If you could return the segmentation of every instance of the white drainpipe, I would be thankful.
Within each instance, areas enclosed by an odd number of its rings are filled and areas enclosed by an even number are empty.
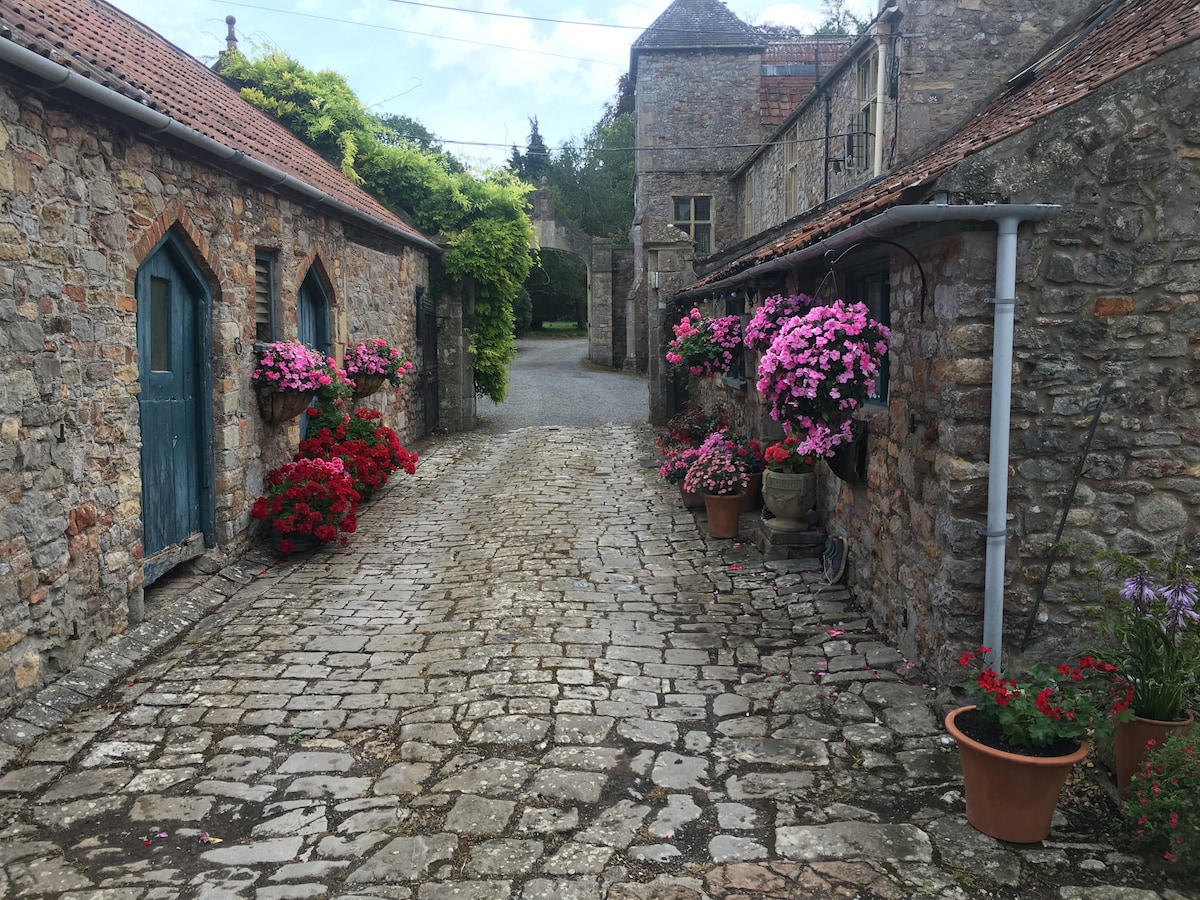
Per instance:
[[[873,176],[877,177],[883,174],[885,113],[885,100],[887,96],[888,36],[882,32],[882,22],[877,27],[881,30],[876,34],[877,50],[877,72],[873,121],[874,134],[872,168]]]
[[[983,533],[986,540],[985,563],[983,646],[990,649],[985,661],[995,670],[1001,671],[1005,564],[1007,533],[1007,499],[1011,417],[1011,396],[1014,332],[1017,235],[1020,219],[1016,214],[998,218],[994,310],[988,497],[986,529]]]

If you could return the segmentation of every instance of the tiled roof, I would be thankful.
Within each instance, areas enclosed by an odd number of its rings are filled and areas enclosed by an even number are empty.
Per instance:
[[[794,230],[709,273],[688,288],[699,289],[808,246],[899,203],[972,154],[1020,132],[1053,113],[1085,97],[1124,74],[1200,37],[1200,4],[1195,0],[1126,0],[1099,24],[1083,20],[1027,69],[1032,80],[1001,92],[948,141],[917,159],[881,176],[827,210],[819,211]]]
[[[281,124],[240,97],[237,92],[200,62],[139,22],[101,0],[0,0],[0,39],[6,39],[92,81],[167,116],[216,141],[283,172],[389,228],[411,235],[416,242],[428,245],[428,239],[362,189],[349,182],[337,167],[328,162]]]
[[[849,38],[815,40],[791,37],[785,41],[769,44],[762,53],[763,72],[760,81],[760,119],[765,126],[774,127],[783,123],[799,104],[811,91],[821,76],[825,73],[845,54],[853,41]]]
[[[646,50],[728,47],[762,47],[766,42],[753,28],[743,22],[719,0],[675,0],[632,44],[633,53]]]
[[[769,75],[763,74],[760,79],[760,119],[765,126],[774,127],[783,123],[803,98],[810,93],[816,82],[815,75]]]

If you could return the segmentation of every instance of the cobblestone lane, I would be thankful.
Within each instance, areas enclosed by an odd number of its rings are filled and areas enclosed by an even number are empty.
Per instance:
[[[90,662],[0,721],[0,897],[143,898],[204,897],[292,898],[343,897],[496,900],[982,897],[1136,900],[1186,896],[1163,887],[1141,861],[1079,831],[1081,816],[1061,813],[1050,841],[1028,848],[1001,845],[974,832],[962,819],[957,759],[940,726],[940,701],[899,654],[875,637],[845,591],[798,562],[764,564],[752,545],[708,540],[654,473],[648,428],[611,426],[455,436],[429,444],[415,477],[401,477],[364,511],[350,545],[279,563],[257,555],[211,578],[162,588],[150,598],[158,616],[88,657]]]

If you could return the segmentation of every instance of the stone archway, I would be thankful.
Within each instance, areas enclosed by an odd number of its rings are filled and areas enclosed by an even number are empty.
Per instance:
[[[535,233],[534,248],[566,252],[582,260],[587,268],[587,289],[589,362],[607,367],[622,367],[626,359],[626,298],[631,267],[624,259],[625,254],[611,242],[590,236],[557,216],[552,193],[545,181],[533,197],[533,212],[531,220]]]

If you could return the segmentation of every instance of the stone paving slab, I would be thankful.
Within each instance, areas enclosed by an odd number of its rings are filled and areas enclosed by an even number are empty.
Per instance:
[[[1035,900],[1179,900],[1191,894],[1090,828],[1086,814],[1061,808],[1049,840],[1033,847],[1001,845],[965,824],[956,756],[939,723],[951,699],[879,638],[848,588],[825,584],[812,560],[765,560],[751,542],[754,514],[744,517],[739,541],[715,541],[655,476],[650,431],[633,425],[461,435],[424,445],[417,475],[397,480],[363,510],[352,542],[281,561],[257,553],[173,592],[169,581],[147,597],[152,617],[88,656],[84,665],[0,720],[0,896],[129,899],[169,897],[634,900],[754,900],[758,898],[1031,898]]]

